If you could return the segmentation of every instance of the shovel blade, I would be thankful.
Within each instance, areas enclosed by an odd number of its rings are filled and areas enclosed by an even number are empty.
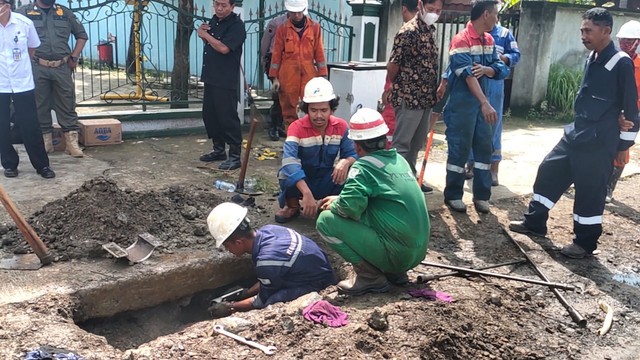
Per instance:
[[[40,259],[34,254],[25,254],[23,255],[15,255],[11,257],[7,258],[0,259],[0,269],[13,270],[38,270],[42,265]]]
[[[141,262],[149,258],[153,252],[156,247],[158,242],[156,238],[152,235],[148,233],[138,234],[138,238],[135,243],[126,249],[128,255],[127,257],[130,262],[135,263]]]

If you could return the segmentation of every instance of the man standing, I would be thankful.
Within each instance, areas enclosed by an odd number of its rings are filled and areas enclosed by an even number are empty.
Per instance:
[[[38,174],[45,178],[55,178],[55,173],[50,169],[49,159],[44,146],[41,130],[38,123],[34,90],[34,83],[31,65],[31,59],[40,43],[36,30],[32,21],[20,14],[12,12],[13,0],[3,0],[0,4],[0,159],[4,172],[4,176],[11,178],[18,176],[19,157],[12,143],[10,125],[10,105],[12,101],[16,111],[19,115],[15,119],[19,124],[23,142],[32,165],[36,170]]]
[[[449,97],[444,113],[444,121],[447,126],[446,135],[448,146],[446,185],[444,193],[445,204],[455,211],[466,212],[466,206],[462,200],[465,177],[464,167],[472,148],[475,159],[475,175],[473,183],[473,200],[476,210],[482,214],[490,211],[488,201],[491,195],[491,181],[490,166],[492,151],[492,126],[497,122],[497,113],[488,100],[491,96],[490,79],[499,80],[508,76],[509,70],[498,57],[492,36],[488,33],[496,25],[498,12],[497,1],[478,1],[472,7],[470,19],[465,29],[455,35],[451,42],[449,53],[450,62],[448,76]]]
[[[634,64],[634,70],[636,85],[638,88],[640,98],[640,59],[637,53],[638,44],[640,43],[640,22],[632,20],[622,25],[616,36],[618,38],[620,49],[630,56]],[[611,202],[613,199],[613,192],[620,177],[626,165],[629,161],[629,150],[627,149],[624,157],[620,157],[620,161],[614,159],[614,165],[612,175],[607,187],[607,191],[606,202]],[[639,100],[639,109],[640,107],[640,99]]]
[[[284,223],[298,216],[301,210],[303,215],[311,218],[316,216],[316,200],[339,193],[347,177],[348,172],[356,157],[353,141],[348,138],[348,125],[346,121],[332,115],[339,105],[331,83],[326,79],[319,77],[310,80],[305,87],[304,97],[301,108],[307,115],[293,123],[289,128],[284,146],[282,166],[279,172],[279,180],[281,189],[279,200],[281,209],[275,215],[276,222]]]
[[[298,118],[297,111],[298,102],[303,95],[303,91],[308,81],[315,77],[322,76],[326,77],[328,73],[322,38],[322,30],[319,24],[304,14],[308,7],[308,0],[285,0],[285,7],[288,12],[288,19],[283,26],[279,26],[276,32],[269,73],[269,77],[273,79],[273,89],[280,92],[280,102],[285,125],[289,125]]]
[[[241,167],[241,150],[242,140],[241,123],[237,111],[239,85],[240,81],[240,62],[246,34],[244,24],[238,15],[232,12],[235,6],[235,0],[214,0],[215,14],[208,24],[203,23],[197,30],[197,34],[205,43],[201,79],[205,83],[203,101],[203,119],[208,136],[213,142],[213,150],[201,156],[199,160],[207,162],[226,160],[219,165],[220,170],[233,170]],[[227,159],[226,148],[229,144],[229,155]]]
[[[512,231],[540,236],[546,236],[548,213],[571,184],[575,185],[573,224],[574,239],[572,243],[562,248],[561,253],[570,258],[582,258],[591,253],[597,248],[599,238],[602,232],[602,221],[608,182],[611,176],[614,159],[623,160],[627,150],[633,145],[639,128],[638,113],[638,94],[634,76],[633,62],[627,54],[616,49],[611,38],[613,20],[611,15],[606,9],[597,7],[586,11],[582,16],[581,33],[582,44],[591,51],[585,67],[583,79],[575,103],[575,121],[565,127],[564,136],[540,164],[534,186],[534,193],[523,221],[512,221],[509,226]],[[618,120],[621,110],[634,125],[629,131],[620,131]]]
[[[392,146],[407,160],[413,173],[416,174],[416,163],[418,152],[424,147],[429,128],[431,109],[436,101],[436,90],[438,74],[438,49],[436,43],[435,24],[443,6],[443,0],[427,0],[425,5],[422,1],[418,1],[418,16],[411,19],[404,24],[394,38],[394,43],[387,67],[387,80],[392,83],[391,88],[383,93],[383,101],[391,103],[394,108],[396,120]],[[423,191],[430,190],[424,185]]]
[[[353,164],[344,187],[338,196],[330,196],[320,202],[321,211],[316,226],[318,231],[327,244],[353,266],[355,276],[338,283],[339,290],[347,294],[360,295],[369,292],[384,292],[390,290],[389,282],[400,285],[408,282],[406,271],[414,267],[424,259],[429,241],[430,225],[425,199],[408,164],[394,149],[386,150],[386,136],[388,129],[381,115],[372,109],[363,108],[357,111],[350,120],[350,138],[354,140],[359,159]]]
[[[88,39],[85,29],[69,8],[55,3],[55,0],[37,0],[33,3],[23,6],[17,11],[32,20],[41,40],[41,45],[36,51],[33,60],[33,69],[35,80],[35,93],[39,120],[47,153],[53,152],[52,133],[52,120],[51,109],[55,110],[58,122],[64,133],[66,145],[65,152],[74,157],[83,157],[83,153],[78,144],[78,116],[75,108],[76,104],[75,89],[72,77],[82,51]],[[72,33],[75,39],[75,45],[72,51],[69,45],[69,38]]]
[[[257,230],[252,230],[247,214],[247,209],[233,203],[222,203],[214,208],[207,218],[208,228],[215,240],[217,249],[223,246],[235,256],[251,255],[258,280],[256,284],[246,291],[248,298],[234,302],[225,302],[214,305],[208,309],[212,316],[217,318],[227,316],[234,312],[263,308],[274,303],[290,301],[308,293],[321,290],[336,283],[332,268],[325,253],[310,239],[290,229],[274,225],[267,225]]]
[[[270,69],[276,30],[280,26],[286,22],[288,18],[288,14],[283,14],[271,20],[267,25],[263,36],[261,40],[260,48],[261,60],[266,75],[269,76]],[[272,141],[277,141],[281,136],[286,137],[286,133],[283,126],[282,110],[278,91],[272,91],[272,99],[273,103],[270,109],[271,127],[268,132],[269,136]],[[274,81],[271,77],[270,80]]]

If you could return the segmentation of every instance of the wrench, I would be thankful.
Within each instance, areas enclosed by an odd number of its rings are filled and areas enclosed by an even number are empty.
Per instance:
[[[226,331],[222,325],[214,325],[214,331],[218,333],[232,338],[238,341],[258,349],[262,351],[268,355],[273,355],[276,351],[276,346],[265,346],[253,341],[248,340],[245,338],[236,334]]]

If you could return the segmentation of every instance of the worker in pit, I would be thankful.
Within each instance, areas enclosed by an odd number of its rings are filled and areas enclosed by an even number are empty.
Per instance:
[[[418,265],[425,258],[429,237],[430,223],[424,196],[409,164],[394,148],[386,150],[388,128],[381,114],[374,110],[364,108],[357,111],[350,120],[350,138],[354,140],[359,159],[352,166],[345,184],[339,196],[329,196],[320,202],[321,211],[316,226],[318,231],[327,244],[353,266],[355,276],[340,282],[338,286],[339,291],[351,295],[359,295],[370,292],[384,292],[390,289],[390,283],[401,285],[408,282],[406,271]]]
[[[234,312],[262,308],[275,303],[290,301],[308,293],[321,290],[330,285],[335,284],[335,278],[327,256],[314,241],[290,229],[275,225],[267,225],[255,230],[251,228],[246,208],[236,204],[227,202],[216,206],[207,217],[208,228],[215,240],[217,249],[223,246],[237,257],[250,253],[255,267],[258,282],[246,292],[247,298],[239,301],[214,304],[208,310],[214,318],[226,317]]]
[[[275,222],[284,223],[296,217],[301,213],[307,218],[315,218],[317,209],[316,200],[339,193],[347,177],[348,172],[356,157],[353,141],[348,138],[348,125],[346,120],[332,116],[338,105],[338,101],[331,84],[328,80],[319,77],[311,80],[307,83],[301,108],[307,114],[293,123],[288,129],[284,145],[282,165],[278,173],[281,190],[279,201],[281,209],[275,214]]]

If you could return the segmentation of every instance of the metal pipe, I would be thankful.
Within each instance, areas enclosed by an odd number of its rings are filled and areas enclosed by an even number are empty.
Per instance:
[[[421,262],[422,265],[434,267],[447,269],[470,274],[481,275],[500,278],[508,280],[518,281],[522,282],[529,283],[546,286],[553,288],[561,288],[567,290],[575,290],[575,287],[567,284],[557,283],[526,278],[500,274],[466,268],[435,263],[427,262]]]
[[[421,284],[430,281],[435,280],[446,277],[464,275],[457,271],[453,271],[447,273],[428,275],[419,275],[417,278],[417,283]],[[525,260],[516,260],[514,261],[507,262],[496,264],[475,268],[472,269],[476,270],[485,270],[507,266],[514,265],[522,264],[528,262]]]
[[[571,305],[568,302],[560,292],[557,289],[553,288],[551,290],[559,301],[568,312],[572,320],[581,327],[586,327],[588,321]],[[531,265],[539,276],[546,281],[548,281],[548,277],[541,271],[533,260],[517,241],[513,238],[509,232],[501,225],[501,228],[503,232],[516,246],[526,258]]]

